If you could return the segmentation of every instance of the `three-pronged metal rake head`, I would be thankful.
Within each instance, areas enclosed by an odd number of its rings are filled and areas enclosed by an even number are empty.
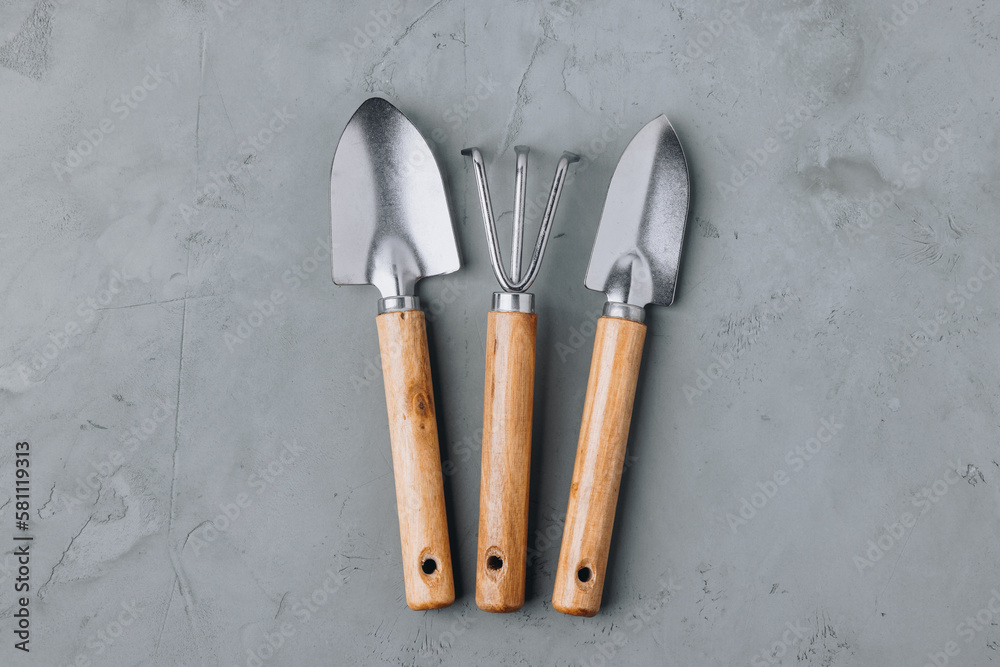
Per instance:
[[[513,218],[510,273],[508,274],[503,264],[482,152],[476,147],[466,149],[461,152],[472,158],[481,205],[491,263],[498,282],[504,291],[494,294],[493,310],[513,312],[533,312],[533,295],[526,292],[537,276],[547,243],[569,165],[579,160],[579,156],[568,152],[564,153],[558,163],[532,255],[525,275],[521,277],[521,270],[527,174],[527,158],[529,150],[527,146],[515,146],[516,162],[515,199]]]
[[[510,274],[503,265],[482,154],[476,147],[462,152],[472,157],[492,266],[503,292],[494,292],[487,327],[481,486],[477,565],[476,603],[482,609],[494,612],[508,612],[521,608],[525,597],[525,585],[536,327],[537,323],[532,294],[526,292],[538,273],[569,164],[579,159],[575,154],[565,153],[559,161],[530,262],[523,276],[521,268],[528,148],[517,145],[515,193]]]

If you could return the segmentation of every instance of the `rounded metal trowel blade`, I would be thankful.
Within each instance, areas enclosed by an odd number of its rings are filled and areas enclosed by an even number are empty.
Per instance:
[[[665,115],[660,115],[642,128],[625,149],[611,180],[585,280],[586,288],[607,293],[609,301],[644,306],[648,304],[667,306],[673,302],[690,198],[690,180],[685,156],[676,133]]]
[[[383,297],[413,295],[416,281],[423,277],[454,272],[460,268],[460,259],[450,210],[440,170],[427,142],[405,116],[389,102],[380,98],[370,98],[359,107],[345,128],[336,150],[331,173],[332,279],[337,285],[370,284],[377,286]]]

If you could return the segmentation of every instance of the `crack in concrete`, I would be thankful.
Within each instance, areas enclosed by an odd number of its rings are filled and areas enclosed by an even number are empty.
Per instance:
[[[415,26],[422,21],[437,7],[449,1],[450,0],[437,0],[408,25],[399,36],[395,39],[391,45],[384,49],[379,57],[371,61],[369,65],[364,69],[363,78],[365,89],[369,92],[375,92],[375,71],[380,65],[384,65],[385,59],[389,54],[404,38],[408,36]]]
[[[68,553],[75,541],[83,532],[91,522],[94,517],[90,516],[78,533],[71,538],[67,546],[63,551],[59,560],[51,569],[49,576],[39,589],[38,594],[39,599],[43,599],[46,594],[46,590],[53,578],[58,568],[63,564]]]
[[[543,45],[553,38],[551,22],[548,16],[543,16],[539,23],[542,33],[536,42],[526,67],[522,75],[517,91],[515,105],[509,117],[497,152],[498,156],[503,154],[513,142],[523,123],[523,108],[531,99],[526,87],[528,76],[535,63]]]

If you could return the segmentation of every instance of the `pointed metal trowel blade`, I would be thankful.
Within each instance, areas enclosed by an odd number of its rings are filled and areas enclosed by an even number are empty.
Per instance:
[[[385,99],[371,97],[359,107],[344,130],[336,150],[331,173],[331,207],[333,280],[337,285],[370,284],[377,286],[383,297],[413,295],[416,281],[423,277],[453,272],[461,267],[452,219],[441,173],[426,141],[404,115]]]
[[[673,303],[690,199],[690,180],[684,152],[673,128],[665,115],[660,115],[642,128],[627,146],[612,177],[584,283],[589,289],[605,292],[609,301],[642,306],[649,304],[666,306]]]

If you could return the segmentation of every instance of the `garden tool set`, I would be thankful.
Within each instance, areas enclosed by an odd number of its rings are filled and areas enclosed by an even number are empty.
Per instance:
[[[331,175],[332,270],[337,285],[375,285],[381,294],[376,320],[389,425],[406,601],[413,610],[449,606],[455,597],[435,405],[424,315],[414,288],[419,278],[458,271],[461,263],[443,177],[426,140],[400,111],[384,99],[372,98],[363,103],[345,127],[336,150]],[[690,181],[683,149],[667,118],[663,114],[644,126],[626,147],[611,180],[585,280],[586,288],[606,293],[608,300],[598,321],[552,603],[556,611],[579,616],[594,616],[600,606],[645,334],[645,305],[668,306],[673,302],[689,204]],[[504,267],[482,153],[476,147],[461,151],[472,159],[491,264],[502,291],[494,292],[487,322],[480,499],[475,603],[490,612],[514,612],[524,604],[534,388],[536,323],[534,296],[527,291],[538,275],[567,173],[577,156],[566,152],[559,161],[528,267],[521,272],[528,149],[517,145],[510,270]]]

